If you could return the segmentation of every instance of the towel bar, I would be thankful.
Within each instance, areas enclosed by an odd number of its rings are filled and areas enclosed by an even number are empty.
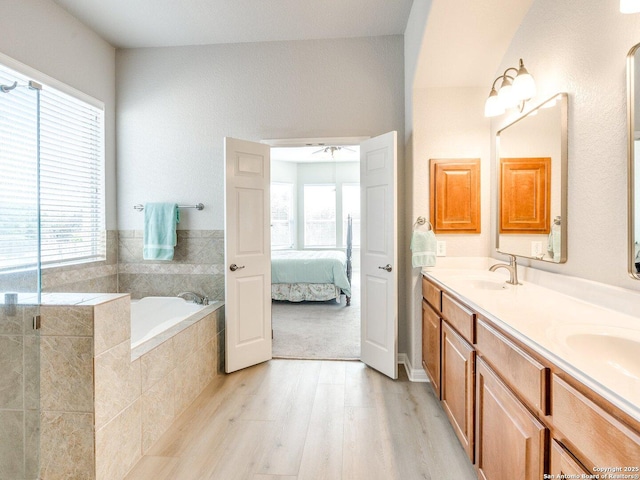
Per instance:
[[[195,205],[178,205],[178,208],[194,208],[197,210],[202,210],[204,209],[204,205],[203,203],[199,203]],[[134,209],[140,212],[144,210],[144,205],[140,204],[134,205]]]

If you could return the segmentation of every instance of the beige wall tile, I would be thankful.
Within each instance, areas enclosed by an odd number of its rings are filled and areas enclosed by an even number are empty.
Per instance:
[[[142,396],[142,450],[145,454],[169,427],[175,418],[175,382],[174,371],[167,374],[164,378],[157,382],[149,389],[144,392]]]
[[[23,358],[24,346],[24,337],[21,335],[1,335],[0,341],[0,409],[17,409],[21,410],[23,408],[24,362]]]
[[[176,363],[175,359],[173,339],[169,339],[141,357],[142,392],[145,392],[159,381],[165,378],[175,367]]]
[[[176,362],[178,364],[182,362],[193,353],[196,351],[198,343],[197,339],[198,331],[198,325],[194,324],[173,337],[174,347]]]
[[[48,480],[69,479],[94,479],[94,442],[93,415],[89,413],[76,413],[42,412],[41,417],[41,437],[40,472],[41,478]]]
[[[24,447],[23,443],[24,427],[24,412],[20,411],[6,411],[0,410],[0,430],[1,434],[0,449],[0,478],[5,479],[24,478]]]
[[[182,413],[193,401],[199,392],[198,355],[196,351],[183,362],[178,365],[176,369],[175,391],[176,411],[176,415]]]
[[[40,310],[41,320],[41,336],[63,335],[74,336],[93,336],[93,307],[89,306],[41,306]]]
[[[130,297],[121,297],[94,307],[94,330],[95,352],[96,356],[126,340],[130,340]]]
[[[23,320],[25,312],[25,307],[20,306],[16,306],[15,314],[10,314],[11,312],[7,311],[3,305],[0,309],[0,334],[15,334],[19,335],[23,334]]]
[[[141,377],[140,358],[131,363],[130,356],[130,346],[129,339],[105,352],[95,358],[95,419],[96,429],[100,428],[112,419],[141,395]]]
[[[139,399],[102,428],[96,431],[96,480],[113,480],[122,479],[125,475],[141,457],[142,434],[141,417],[141,401]]]
[[[40,381],[41,402],[42,410],[76,412],[93,412],[93,340],[89,337],[77,337],[47,336],[39,338],[41,346]]]

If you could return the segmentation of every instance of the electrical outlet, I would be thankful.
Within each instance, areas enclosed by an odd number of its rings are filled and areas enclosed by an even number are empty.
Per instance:
[[[446,255],[446,241],[437,241],[436,256],[443,257],[447,256]]]
[[[543,242],[539,241],[532,241],[531,244],[531,256],[534,257],[539,257],[544,254],[543,253]]]

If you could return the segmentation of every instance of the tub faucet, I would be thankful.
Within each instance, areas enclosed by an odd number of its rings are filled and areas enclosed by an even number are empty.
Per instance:
[[[519,285],[517,269],[517,264],[515,255],[509,255],[509,264],[505,264],[501,263],[492,265],[489,269],[491,272],[495,271],[499,268],[504,268],[508,270],[510,275],[509,279],[506,283],[513,285]]]
[[[207,296],[201,296],[193,292],[183,292],[179,294],[176,296],[182,298],[187,301],[189,297],[193,302],[194,303],[200,305],[207,305],[209,304],[209,300]]]

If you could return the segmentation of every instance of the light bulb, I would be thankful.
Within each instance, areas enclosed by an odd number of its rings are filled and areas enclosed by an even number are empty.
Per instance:
[[[505,110],[500,101],[498,97],[498,94],[493,87],[490,94],[485,103],[485,111],[484,113],[485,117],[492,117],[497,116],[503,114]]]

